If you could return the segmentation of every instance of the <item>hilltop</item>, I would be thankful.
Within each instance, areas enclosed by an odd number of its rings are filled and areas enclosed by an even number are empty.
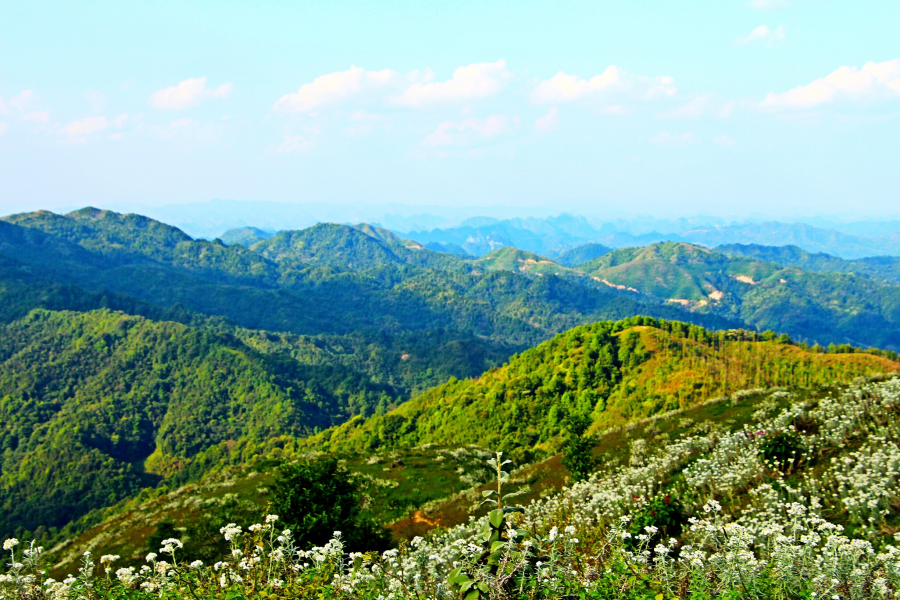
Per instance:
[[[581,275],[576,271],[572,270],[544,257],[512,247],[502,247],[470,262],[474,265],[487,271],[502,271],[519,272],[534,275]]]
[[[587,418],[591,431],[617,426],[664,412],[688,408],[703,399],[723,396],[748,387],[791,386],[810,387],[848,382],[859,376],[900,371],[897,355],[854,352],[850,347],[831,353],[816,352],[790,343],[789,338],[744,331],[712,332],[688,324],[637,318],[578,327],[511,358],[508,363],[475,379],[455,380],[424,392],[383,416],[359,417],[309,440],[310,447],[339,452],[359,452],[434,444],[474,444],[507,452],[523,460],[558,450],[568,418]]]
[[[667,242],[644,247],[616,250],[591,261],[578,265],[577,269],[596,280],[686,307],[693,311],[735,318],[754,328],[776,330],[804,340],[895,348],[900,348],[900,286],[868,277],[841,272],[812,272],[744,256],[731,256],[687,243]]]

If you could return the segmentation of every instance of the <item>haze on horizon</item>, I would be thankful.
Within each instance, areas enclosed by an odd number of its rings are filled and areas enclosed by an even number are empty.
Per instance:
[[[673,3],[551,2],[439,3],[384,2],[228,3],[25,3],[0,0],[0,85],[0,213],[91,206],[123,210],[230,199],[340,206],[485,207],[528,214],[555,214],[753,217],[839,216],[847,221],[900,216],[897,180],[900,131],[900,4],[773,0]]]

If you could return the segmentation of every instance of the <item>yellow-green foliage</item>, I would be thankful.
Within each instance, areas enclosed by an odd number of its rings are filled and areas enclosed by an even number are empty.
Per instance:
[[[338,451],[430,443],[476,444],[511,451],[533,448],[545,451],[557,449],[567,416],[590,415],[595,431],[747,388],[780,385],[817,386],[847,382],[858,376],[899,370],[900,364],[882,356],[863,353],[819,353],[801,349],[783,338],[739,330],[713,333],[696,326],[638,317],[626,320],[578,327],[514,357],[503,367],[489,371],[478,379],[452,380],[417,397],[384,416],[352,420],[311,440],[311,444]]]

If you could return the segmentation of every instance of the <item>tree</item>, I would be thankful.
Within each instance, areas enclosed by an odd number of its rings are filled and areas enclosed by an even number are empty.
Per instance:
[[[340,531],[342,540],[347,548],[354,551],[386,550],[391,546],[391,539],[388,531],[376,523],[362,511],[362,497],[357,485],[352,479],[350,473],[332,457],[322,459],[283,465],[279,470],[272,490],[273,498],[271,509],[292,531],[295,539],[301,547],[321,546],[328,542],[336,531]]]
[[[563,447],[562,465],[570,472],[573,481],[581,481],[586,479],[597,465],[597,461],[593,454],[593,450],[596,443],[595,437],[590,435],[584,435],[590,424],[590,416],[577,414],[568,416],[565,423],[568,435]]]

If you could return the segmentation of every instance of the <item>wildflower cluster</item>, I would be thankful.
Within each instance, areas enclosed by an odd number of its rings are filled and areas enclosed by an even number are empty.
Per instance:
[[[290,529],[282,529],[275,514],[247,528],[231,523],[219,532],[231,546],[228,558],[213,565],[182,561],[180,539],[168,539],[138,567],[116,567],[119,556],[101,556],[98,568],[87,553],[78,571],[60,582],[45,578],[40,565],[41,549],[7,540],[3,547],[10,560],[0,582],[0,598],[302,598],[478,600],[492,598],[656,598],[824,598],[845,600],[900,597],[900,551],[887,526],[900,495],[900,434],[895,417],[900,407],[900,379],[856,385],[840,397],[757,411],[757,422],[735,431],[686,434],[663,444],[633,444],[630,459],[523,507],[514,506],[502,487],[509,481],[508,464],[498,453],[487,465],[495,475],[496,488],[483,493],[490,512],[463,524],[422,537],[382,553],[347,553],[340,531],[325,545],[308,549],[296,547]]]

